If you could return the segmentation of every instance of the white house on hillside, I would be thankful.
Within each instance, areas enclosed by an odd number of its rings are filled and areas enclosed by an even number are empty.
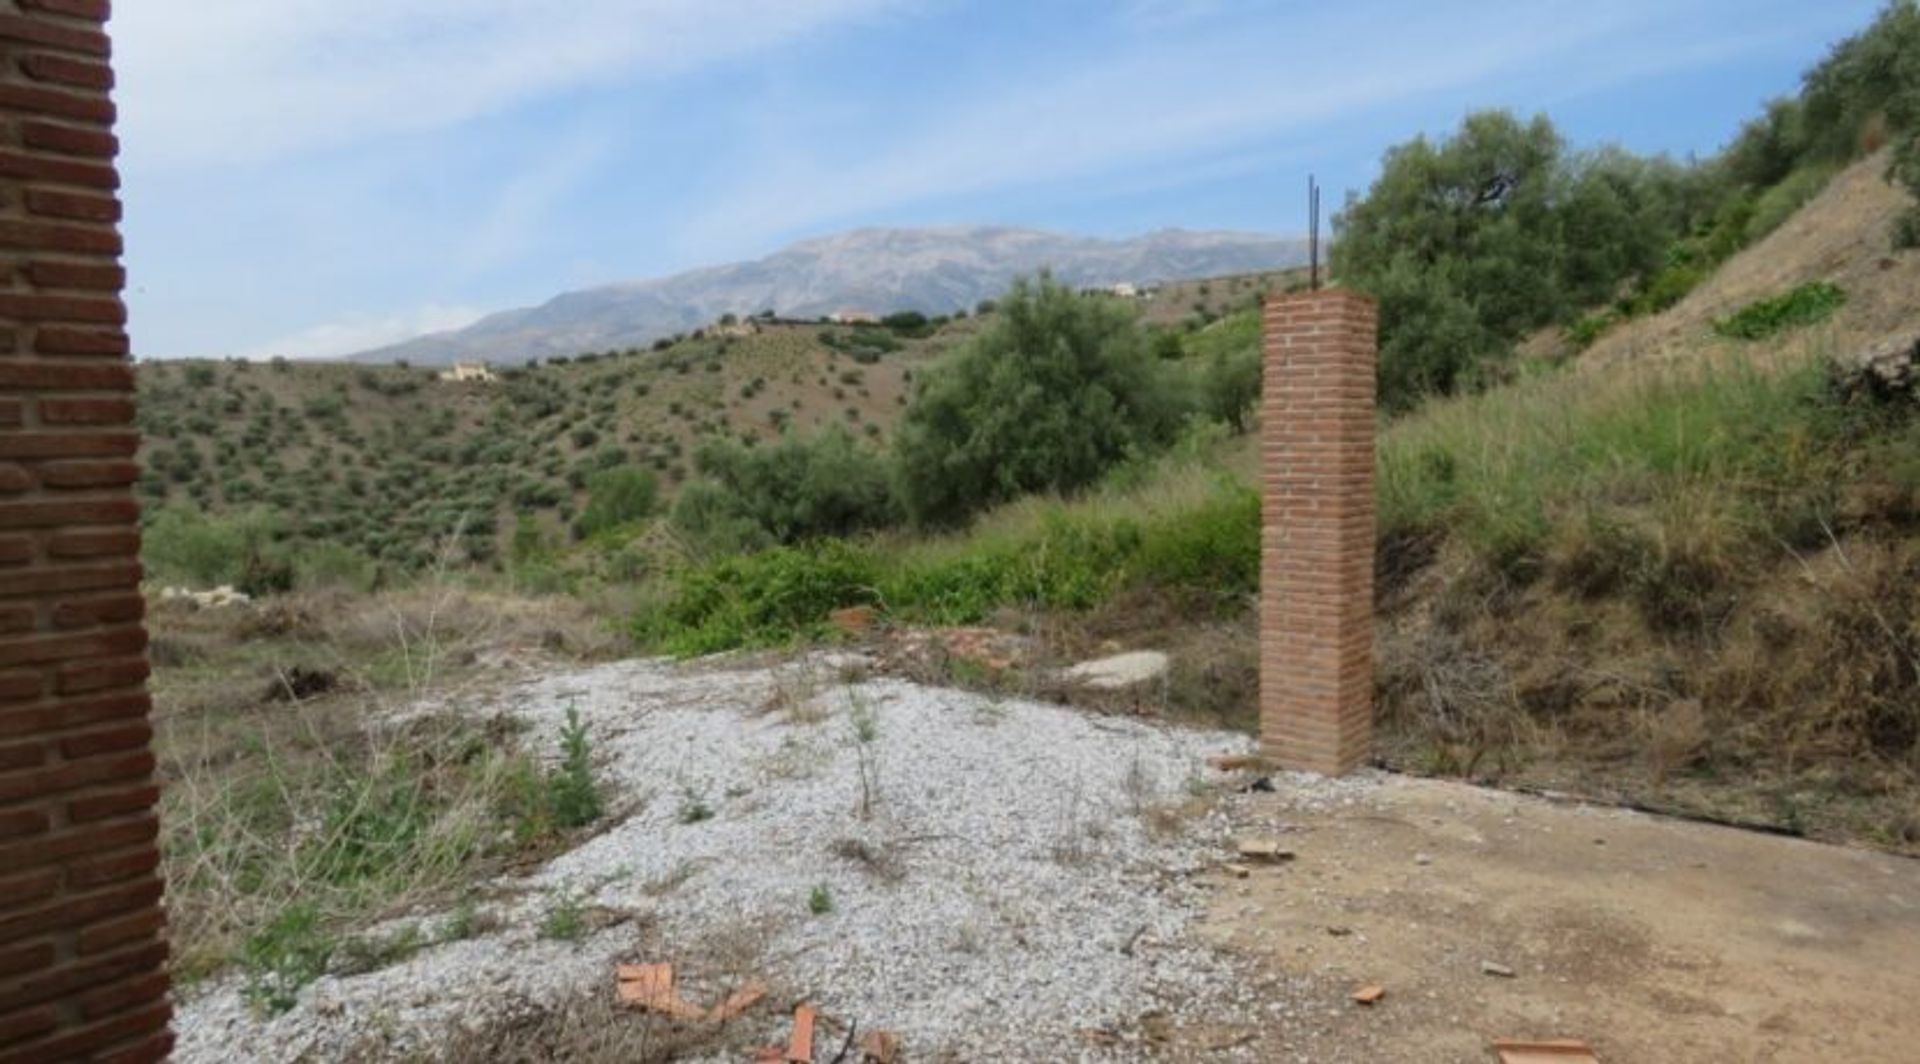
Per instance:
[[[439,374],[439,380],[460,383],[493,383],[497,377],[485,362],[456,362],[451,368]]]

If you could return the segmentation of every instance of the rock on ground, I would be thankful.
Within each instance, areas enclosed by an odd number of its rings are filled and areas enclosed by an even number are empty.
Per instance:
[[[1078,664],[1063,671],[1062,675],[1068,682],[1103,690],[1119,690],[1160,679],[1168,673],[1171,663],[1168,654],[1156,651],[1136,651]]]

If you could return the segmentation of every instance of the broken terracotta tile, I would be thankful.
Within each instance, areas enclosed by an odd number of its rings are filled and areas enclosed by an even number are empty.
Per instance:
[[[1384,987],[1377,985],[1367,985],[1356,990],[1352,996],[1354,1001],[1363,1005],[1373,1005],[1383,998],[1386,992]]]
[[[860,1039],[860,1046],[863,1059],[868,1064],[894,1064],[899,1054],[900,1038],[889,1030],[870,1030]]]
[[[621,964],[616,966],[616,975],[623,996],[648,997],[658,994],[670,993],[673,987],[674,975],[673,966],[669,963],[650,964]]]
[[[1222,870],[1232,878],[1243,879],[1250,877],[1251,869],[1245,864],[1231,863],[1222,866]]]
[[[802,1004],[795,1009],[793,1028],[785,1059],[788,1064],[812,1064],[813,1060],[814,1031],[816,1012],[810,1005]]]
[[[618,965],[616,969],[618,997],[624,1002],[655,1012],[681,1019],[700,1020],[707,1018],[707,1010],[681,1000],[674,989],[674,969],[670,963]]]
[[[1208,765],[1218,771],[1227,772],[1258,769],[1266,766],[1264,759],[1257,755],[1216,755],[1207,759]]]
[[[832,624],[846,636],[860,636],[873,627],[878,615],[877,610],[871,606],[856,606],[830,611],[829,618]]]
[[[1502,1064],[1598,1064],[1598,1059],[1586,1043],[1572,1038],[1541,1041],[1509,1040],[1495,1040],[1494,1048]]]

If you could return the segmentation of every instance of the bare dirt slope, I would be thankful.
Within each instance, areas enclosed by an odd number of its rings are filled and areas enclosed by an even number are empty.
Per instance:
[[[1277,832],[1298,857],[1245,880],[1222,879],[1203,937],[1258,964],[1271,980],[1312,1001],[1311,1022],[1259,1032],[1260,1059],[1314,1061],[1486,1061],[1493,1037],[1585,1039],[1608,1062],[1892,1062],[1913,1060],[1920,1022],[1920,863],[1878,854],[1441,783],[1385,778],[1341,805],[1282,792],[1248,799],[1237,811],[1243,829]],[[1349,1001],[1360,984],[1383,985],[1387,996],[1372,1008]],[[1512,968],[1512,977],[1483,973],[1483,961]]]

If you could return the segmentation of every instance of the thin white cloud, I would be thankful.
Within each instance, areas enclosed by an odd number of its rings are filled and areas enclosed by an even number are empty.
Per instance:
[[[279,357],[291,359],[318,359],[343,356],[413,338],[425,334],[462,328],[480,319],[486,312],[477,308],[439,305],[429,305],[398,314],[383,316],[358,316],[339,322],[312,327],[241,353],[241,357],[256,359]]]
[[[758,52],[822,29],[906,6],[911,0],[193,0],[117,4],[114,23],[129,159],[154,166],[212,165],[269,160],[387,135],[441,128],[558,93],[626,78],[664,77]]]
[[[591,126],[575,129],[507,181],[494,196],[492,204],[452,251],[453,280],[457,282],[477,276],[519,258],[582,184],[608,159],[612,137],[603,129]]]
[[[1263,144],[1301,147],[1298,138],[1343,118],[1479,84],[1519,71],[1546,69],[1590,87],[1626,76],[1594,65],[1611,63],[1619,48],[1589,56],[1597,41],[1618,42],[1664,12],[1664,0],[1622,0],[1604,5],[1533,0],[1485,0],[1471,16],[1436,4],[1403,10],[1389,34],[1378,31],[1383,4],[1298,8],[1289,18],[1256,24],[1220,18],[1174,42],[1151,37],[1090,67],[1024,79],[1009,71],[1001,88],[914,124],[919,132],[867,143],[863,157],[848,157],[844,138],[787,136],[761,154],[769,161],[711,196],[709,209],[691,217],[680,235],[683,245],[738,250],[766,243],[767,237],[946,198],[1197,161]],[[1638,73],[1727,54],[1734,46],[1704,50],[1685,41],[1637,45],[1627,69]],[[1218,13],[1239,0],[1137,0],[1130,12],[1135,18],[1190,19]],[[831,154],[809,146],[831,143]]]

